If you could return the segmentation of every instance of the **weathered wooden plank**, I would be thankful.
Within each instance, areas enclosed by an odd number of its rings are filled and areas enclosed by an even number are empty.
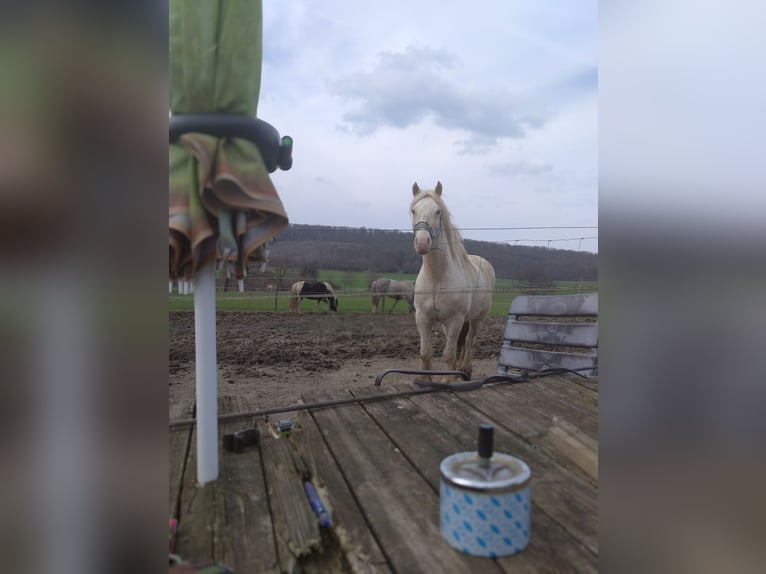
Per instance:
[[[496,422],[495,435],[496,450],[520,457],[529,464],[533,473],[533,500],[538,507],[563,527],[589,550],[594,553],[598,553],[598,510],[597,489],[586,480],[568,470],[547,454],[532,447],[515,432],[518,427],[516,414],[529,407],[518,407],[513,390],[520,385],[509,386],[485,387],[476,391],[452,394],[437,393],[428,401],[415,396],[411,400],[431,416],[449,421],[448,431],[463,444],[472,444],[479,423],[488,419]],[[541,423],[543,432],[551,425],[552,417]],[[474,407],[466,409],[466,404]]]
[[[168,420],[171,422],[177,420],[188,419],[193,417],[194,413],[194,399],[188,398],[190,399],[185,399],[170,401],[168,405]],[[192,428],[190,427],[180,427],[183,428]]]
[[[531,516],[530,537],[528,547],[517,556],[502,559],[501,563],[509,574],[525,573],[531,574],[592,573],[598,573],[598,556],[581,544],[573,544],[571,535],[534,504]],[[541,564],[537,560],[533,561],[529,557],[541,554],[545,554],[549,560]]]
[[[510,304],[509,314],[516,315],[566,316],[598,316],[598,293],[587,293],[589,294],[571,295],[538,296],[524,295],[515,297]]]
[[[498,363],[498,373],[502,374],[506,372],[503,368],[513,368],[537,371],[550,368],[563,368],[575,370],[587,376],[596,375],[598,363],[596,353],[588,354],[580,354],[550,351],[512,346],[508,341],[504,341],[501,347]]]
[[[322,552],[301,558],[300,565],[305,572],[324,572],[387,573],[391,571],[384,556],[350,490],[343,477],[341,470],[326,445],[312,417],[303,415],[288,440],[294,448],[298,465],[307,470],[317,491],[331,516],[332,523],[329,528],[320,529],[322,536]]]
[[[552,417],[556,416],[578,428],[595,441],[598,437],[598,396],[573,384],[568,385],[572,389],[567,389],[567,385],[562,385],[562,381],[570,383],[579,377],[573,376],[565,378],[557,376],[547,376],[534,379],[527,383],[517,384],[510,392],[517,404],[533,410],[542,419],[538,419],[538,434],[544,433],[551,425]],[[501,384],[491,386],[498,388],[505,386]],[[587,396],[579,396],[580,391]],[[530,438],[537,435],[525,435]]]
[[[450,421],[434,418],[418,407],[407,397],[378,401],[374,401],[362,403],[364,410],[385,432],[393,442],[395,447],[401,451],[427,481],[438,496],[440,479],[439,465],[443,458],[460,451],[469,449],[456,442],[454,437],[444,428],[444,424],[450,424]],[[366,388],[353,390],[353,395],[360,397],[374,395],[376,391]],[[401,390],[409,388],[404,385],[392,385],[392,387]]]
[[[508,341],[522,341],[532,343],[578,347],[594,347],[598,345],[598,323],[533,322],[516,320],[511,317],[507,322],[503,338]]]
[[[339,550],[352,572],[362,574],[387,573],[391,570],[380,547],[354,498],[349,486],[345,481],[341,470],[324,442],[320,431],[312,417],[303,416],[299,427],[292,435],[290,439],[296,448],[297,453],[308,467],[314,484],[320,493],[333,521],[331,529]],[[317,570],[321,572],[338,571],[339,568],[326,568]],[[304,571],[308,567],[303,563]]]
[[[542,377],[533,382],[532,389],[525,390],[529,395],[534,404],[543,406],[551,415],[556,416],[580,429],[596,442],[598,438],[598,393],[584,387],[576,382],[587,380],[573,375]]]
[[[577,385],[582,387],[590,391],[597,393],[599,389],[598,380],[598,376],[590,376],[586,379],[582,378],[576,378],[572,381]]]
[[[454,552],[441,537],[438,524],[438,495],[395,446],[375,422],[357,405],[319,409],[311,411],[330,450],[342,466],[344,475],[394,571],[407,572],[476,572],[501,571],[495,564],[484,559]],[[324,397],[313,395],[306,400],[317,400]]]
[[[405,456],[414,463],[434,491],[438,492],[440,480],[439,465],[445,457],[455,453],[475,449],[478,423],[474,426],[468,424],[458,438],[448,427],[464,423],[467,418],[457,421],[452,417],[446,418],[438,409],[422,408],[426,404],[434,404],[433,398],[417,397],[417,399],[393,399],[389,401],[365,403],[364,408],[381,426]],[[536,510],[537,487],[533,488],[532,539],[527,549],[515,556],[499,559],[498,563],[506,572],[555,572],[563,569],[580,572],[596,571],[594,555],[586,549],[562,527],[544,512]],[[480,413],[474,411],[473,419],[487,421]],[[524,454],[516,454],[526,460],[526,452],[530,449],[524,446]],[[473,439],[466,442],[462,440],[470,437],[473,432]],[[495,425],[500,423],[490,420]]]
[[[542,321],[519,321],[518,316],[559,317],[598,316],[598,293],[591,293],[583,295],[543,296],[519,296],[512,301],[509,312],[509,318],[504,331],[504,339],[498,361],[498,374],[504,374],[511,368],[537,371],[550,368],[564,368],[578,371],[587,376],[596,376],[598,372],[598,323],[592,322]],[[546,348],[530,348],[516,343],[528,343],[551,346],[555,349]],[[566,347],[577,347],[585,349],[592,349],[590,353],[575,353]]]
[[[279,567],[261,456],[257,445],[247,447],[241,454],[222,451],[220,461],[220,477],[216,484],[214,531],[214,556],[217,561],[229,565],[237,572],[279,572]],[[251,419],[246,421],[237,421],[220,425],[220,436],[254,426],[255,421]],[[243,412],[255,410],[257,406],[254,401],[241,397],[230,403],[231,412]]]
[[[551,415],[546,409],[532,404],[527,394],[522,392],[524,387],[535,383],[528,381],[515,384],[495,384],[487,385],[482,388],[488,391],[495,388],[506,387],[512,388],[509,396],[492,395],[499,397],[502,414],[501,417],[510,430],[527,440],[540,435],[544,433],[550,425]],[[473,393],[460,392],[459,396],[473,396]]]
[[[554,416],[552,425],[545,434],[534,441],[547,451],[559,453],[572,462],[595,484],[598,480],[598,447],[597,442],[572,425]],[[561,456],[556,458],[560,460]]]
[[[188,427],[170,428],[169,437],[169,516],[178,518],[181,487],[184,477],[189,449],[191,444],[192,428]],[[183,400],[173,401],[169,406],[169,420],[187,419],[193,417],[194,411],[194,399]]]
[[[274,436],[271,427],[261,420],[258,425],[261,432],[261,453],[263,462],[280,565],[283,571],[292,572],[296,570],[301,559],[322,551],[322,543],[317,516],[312,512],[304,487],[304,478],[296,467],[292,445],[286,437]],[[297,420],[298,415],[288,413],[281,417]]]
[[[597,487],[562,467],[558,461],[546,453],[534,448],[514,431],[517,411],[507,408],[516,401],[508,397],[517,386],[486,388],[468,393],[441,393],[433,395],[433,400],[424,400],[420,397],[412,397],[411,401],[432,417],[449,421],[447,431],[463,444],[475,446],[477,425],[488,420],[496,423],[495,434],[495,444],[497,452],[505,452],[523,459],[529,464],[533,472],[533,501],[591,551],[597,553]],[[548,417],[546,429],[552,422],[552,417]],[[467,402],[472,408],[465,408]]]
[[[176,553],[188,561],[214,561],[214,555],[212,531],[216,491],[216,482],[210,482],[203,486],[197,485],[196,464],[197,457],[196,446],[196,427],[192,434],[192,438],[186,463],[186,469],[181,488],[179,508],[179,527],[176,544]],[[218,404],[219,413],[231,408],[230,397],[219,397]]]
[[[597,415],[598,407],[598,389],[597,382],[591,378],[585,378],[570,374],[561,375],[547,376],[538,379],[542,384],[535,387],[543,392],[560,400],[577,406],[585,410],[592,415]]]
[[[219,451],[219,479],[202,486],[196,485],[196,448],[193,439],[189,454],[181,495],[177,552],[185,560],[207,562],[219,562],[229,566],[238,572],[279,572],[274,538],[259,451],[257,447],[251,447],[241,454]],[[251,407],[234,396],[220,396],[219,413],[240,412]],[[219,436],[245,428],[248,424],[241,421],[224,424],[219,429]]]

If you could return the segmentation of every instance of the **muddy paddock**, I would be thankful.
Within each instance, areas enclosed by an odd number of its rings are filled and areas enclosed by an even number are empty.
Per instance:
[[[217,318],[218,394],[243,394],[255,399],[261,409],[300,403],[302,393],[307,390],[324,390],[336,396],[344,390],[373,385],[376,374],[385,368],[419,368],[419,337],[412,314],[341,314],[322,312],[283,313],[218,311]],[[169,400],[195,396],[194,312],[177,311],[169,313]],[[507,317],[489,317],[478,337],[474,366],[473,379],[493,375],[497,366],[497,358]],[[434,328],[435,368],[445,368],[440,358],[444,340],[440,328]],[[412,376],[388,375],[382,384],[411,380]]]

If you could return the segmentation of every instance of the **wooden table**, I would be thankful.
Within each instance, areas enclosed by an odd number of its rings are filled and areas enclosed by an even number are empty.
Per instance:
[[[202,487],[195,484],[196,452],[192,427],[170,428],[170,515],[180,519],[176,552],[186,560],[223,562],[240,574],[267,572],[469,572],[596,572],[598,568],[597,447],[598,381],[571,376],[551,376],[520,384],[491,384],[470,392],[424,392],[411,383],[384,381],[381,387],[362,388],[352,394],[359,402],[221,424],[221,435],[256,424],[261,432],[260,444],[238,454],[221,451],[219,480]],[[439,463],[453,453],[476,449],[477,429],[482,421],[495,426],[495,450],[526,460],[532,471],[531,542],[518,555],[494,559],[474,557],[457,552],[442,539],[439,529]],[[331,513],[332,526],[321,528],[309,505],[302,480],[308,474]],[[237,396],[220,396],[220,413],[254,411],[258,407]],[[276,420],[291,417],[296,424],[289,437],[275,435]],[[171,420],[191,417],[193,404],[171,404]],[[421,394],[365,401],[370,396],[412,390]],[[342,397],[311,394],[303,397],[306,404]]]

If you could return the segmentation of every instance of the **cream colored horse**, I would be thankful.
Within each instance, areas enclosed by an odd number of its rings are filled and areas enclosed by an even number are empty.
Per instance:
[[[389,310],[389,314],[393,312],[394,307],[398,304],[399,300],[404,299],[409,307],[409,312],[414,312],[414,287],[413,283],[409,281],[395,280],[383,277],[372,282],[370,290],[372,294],[372,312],[376,314],[380,302],[382,312],[385,312],[385,297],[393,298],[393,304]]]
[[[438,181],[434,190],[420,190],[417,183],[413,184],[411,209],[415,252],[422,256],[422,265],[415,284],[415,318],[420,337],[420,349],[421,369],[428,370],[432,369],[433,351],[431,335],[433,325],[436,321],[441,324],[446,340],[443,356],[447,370],[459,370],[471,375],[475,340],[483,322],[490,311],[495,283],[495,273],[491,264],[485,259],[476,255],[469,255],[464,248],[463,241],[442,198],[442,185]]]

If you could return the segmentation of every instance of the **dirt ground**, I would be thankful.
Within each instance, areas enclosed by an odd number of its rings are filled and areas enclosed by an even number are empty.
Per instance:
[[[342,390],[373,386],[375,376],[382,370],[390,368],[419,368],[419,338],[413,314],[340,314],[318,311],[294,313],[241,312],[219,311],[217,315],[218,393],[248,395],[260,409],[292,405],[300,402],[302,393],[308,390],[323,390],[337,397]],[[171,403],[177,399],[194,397],[195,385],[194,312],[179,311],[169,313],[169,396]],[[478,337],[472,379],[494,375],[507,317],[489,317]],[[442,369],[446,366],[440,359],[444,339],[440,328],[434,328],[435,368]],[[391,374],[384,379],[383,384],[412,380],[412,375]]]

